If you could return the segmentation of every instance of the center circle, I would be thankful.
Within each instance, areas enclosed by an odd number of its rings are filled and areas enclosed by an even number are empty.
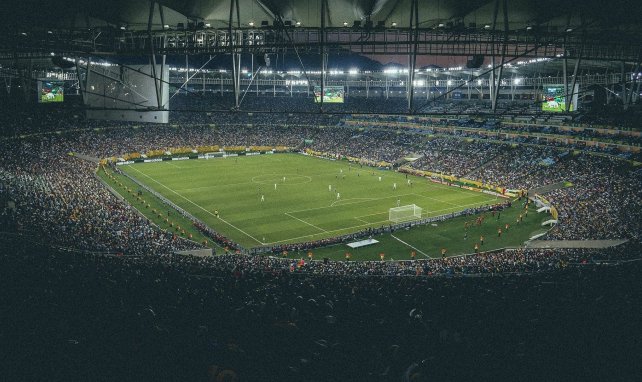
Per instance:
[[[312,182],[312,178],[309,176],[294,174],[263,174],[252,177],[251,181],[254,183],[270,185],[274,184],[285,185],[296,185],[308,183]]]

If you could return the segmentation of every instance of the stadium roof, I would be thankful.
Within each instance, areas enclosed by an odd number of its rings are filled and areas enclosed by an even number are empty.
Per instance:
[[[291,52],[296,38],[301,56],[318,54],[318,29],[322,27],[340,32],[329,35],[334,42],[333,53],[343,54],[348,51],[373,58],[382,63],[408,61],[402,57],[391,61],[386,57],[410,55],[410,28],[417,27],[424,32],[416,38],[425,45],[416,50],[418,56],[460,56],[457,60],[419,60],[418,67],[430,64],[446,67],[465,64],[465,57],[499,55],[499,47],[490,42],[493,31],[513,33],[505,39],[512,42],[506,56],[526,60],[538,57],[554,58],[550,62],[521,67],[519,71],[525,75],[562,70],[559,52],[565,52],[564,57],[582,58],[582,66],[601,70],[618,71],[622,62],[634,69],[642,59],[642,0],[613,0],[607,3],[594,0],[344,0],[158,0],[152,3],[147,0],[122,0],[106,1],[84,0],[4,0],[0,6],[5,21],[0,28],[0,63],[6,67],[23,65],[18,59],[28,57],[32,66],[37,59],[44,67],[50,62],[47,55],[90,55],[96,57],[114,55],[125,57],[148,53],[146,33],[151,20],[151,29],[160,33],[198,30],[227,32],[228,28],[258,31],[278,46],[270,52]],[[180,56],[184,54],[217,54],[229,50],[227,37],[220,34],[209,34],[212,44],[194,48],[196,37],[190,40],[186,37],[179,43],[166,45],[163,54]],[[308,34],[295,32],[287,36],[283,33],[284,25],[298,31],[311,30]],[[257,54],[256,50],[244,46],[243,52]],[[376,40],[380,45],[371,44],[364,49],[359,46]],[[415,3],[417,8],[416,19],[410,20]],[[40,55],[15,55],[32,51]],[[393,30],[406,31],[395,35]]]
[[[554,31],[576,30],[611,31],[622,33],[642,31],[642,2],[634,0],[614,0],[607,2],[591,0],[509,0],[507,4],[509,26],[511,30],[539,27]],[[148,0],[124,0],[106,1],[84,0],[52,0],[45,2],[38,0],[4,0],[1,7],[6,28],[25,30],[36,27],[62,28],[75,27],[92,27],[109,25],[143,29],[147,28],[150,4]],[[365,22],[369,20],[375,26],[379,23],[388,27],[396,26],[400,28],[408,27],[413,0],[326,0],[325,22],[327,27],[343,27],[345,22],[351,27],[355,21]],[[420,28],[482,28],[493,23],[496,0],[419,0],[418,5],[418,19]],[[295,25],[318,28],[321,24],[321,10],[322,0],[238,0],[238,15],[241,26],[268,22],[271,26],[278,17]],[[222,28],[229,24],[231,0],[158,0],[162,5],[166,24],[173,26],[191,21],[207,23],[213,28]],[[498,23],[502,20],[502,4],[500,0]],[[155,17],[154,24],[162,28],[159,17]]]

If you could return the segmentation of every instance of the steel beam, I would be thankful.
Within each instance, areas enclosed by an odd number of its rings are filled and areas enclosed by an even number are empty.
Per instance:
[[[410,16],[410,37],[409,44],[411,45],[410,52],[408,57],[409,63],[407,90],[407,107],[410,114],[414,113],[414,87],[415,71],[417,55],[417,46],[419,22],[418,7],[418,0],[412,0]]]
[[[150,5],[148,19],[147,31],[149,38],[149,57],[152,68],[152,74],[154,83],[156,99],[157,99],[157,108],[160,109],[163,107],[162,100],[162,88],[159,82],[156,67],[156,56],[154,48],[154,40],[152,34],[153,18],[155,6],[155,1],[151,0]],[[161,76],[162,78],[162,71]]]
[[[237,0],[230,0],[230,7],[228,25],[228,39],[227,41],[230,53],[232,54],[232,65],[234,98],[235,100],[234,109],[238,110],[240,105],[239,100],[240,94],[241,50],[239,47],[235,47],[235,41],[238,43],[243,43],[242,32],[239,30],[233,30],[234,12],[236,9],[237,19],[237,28],[240,28],[239,5]]]
[[[328,56],[326,50],[325,42],[326,36],[325,30],[326,10],[326,0],[321,0],[321,24],[320,37],[321,59],[321,82],[320,86],[321,90],[320,99],[320,109],[321,113],[323,113],[326,78],[327,64]]]

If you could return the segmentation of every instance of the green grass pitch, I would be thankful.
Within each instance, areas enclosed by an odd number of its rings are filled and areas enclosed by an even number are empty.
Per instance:
[[[157,191],[207,224],[247,248],[316,240],[389,224],[388,209],[400,205],[415,204],[423,208],[423,217],[439,215],[500,201],[494,196],[433,183],[425,179],[394,172],[375,169],[342,161],[332,161],[295,154],[277,154],[220,159],[160,162],[120,166],[122,170]],[[382,243],[353,251],[353,260],[378,260],[381,252],[388,253],[387,258],[407,259],[411,250],[416,250],[418,257],[438,256],[438,248],[447,247],[450,255],[472,252],[473,241],[482,233],[488,236],[487,244],[496,229],[495,225],[510,221],[513,225],[514,211],[505,212],[503,220],[469,232],[470,239],[463,240],[465,220],[475,219],[467,217],[424,227],[376,237]],[[532,217],[522,225],[522,232],[493,245],[498,246],[518,245],[537,229],[540,221],[533,211]],[[315,250],[315,258],[343,259],[347,248],[344,244]]]

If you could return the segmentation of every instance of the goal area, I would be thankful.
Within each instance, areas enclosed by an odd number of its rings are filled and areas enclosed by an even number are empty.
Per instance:
[[[389,220],[396,223],[400,222],[420,219],[422,215],[422,208],[414,204],[391,208],[389,210]]]

